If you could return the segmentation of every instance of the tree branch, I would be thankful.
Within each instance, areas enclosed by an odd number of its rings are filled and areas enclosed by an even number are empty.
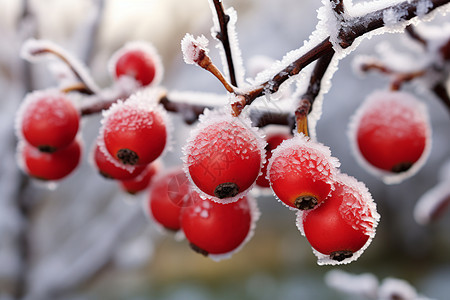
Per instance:
[[[392,11],[401,16],[401,20],[405,21],[413,18],[417,16],[417,8],[422,1],[423,0],[409,0],[401,3],[378,10],[367,14],[363,16],[353,18],[345,21],[339,32],[340,46],[345,49],[352,45],[355,39],[367,33],[385,26],[384,19],[384,14],[388,11]],[[431,5],[425,9],[427,10],[420,13],[427,14],[439,7],[449,3],[449,0],[430,0],[429,2]]]
[[[225,52],[229,73],[230,78],[230,82],[233,86],[237,86],[237,82],[235,72],[231,50],[228,32],[228,28],[227,26],[229,22],[230,18],[224,11],[223,4],[222,6],[222,1],[218,0],[213,0],[214,5],[218,19],[220,28],[220,32],[217,32],[216,37],[222,44]]]

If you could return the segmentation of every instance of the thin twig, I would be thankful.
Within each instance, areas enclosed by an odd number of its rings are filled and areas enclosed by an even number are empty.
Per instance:
[[[445,84],[442,82],[440,82],[433,87],[432,90],[434,93],[442,102],[447,109],[450,114],[450,98],[448,90],[446,88]]]
[[[298,133],[303,133],[308,136],[308,127],[307,116],[310,112],[313,104],[315,100],[319,94],[321,89],[321,83],[324,76],[328,68],[335,53],[336,52],[332,51],[318,59],[313,70],[311,74],[310,81],[307,90],[300,98],[299,105],[295,112],[295,116],[297,128]]]
[[[218,19],[220,28],[220,31],[216,33],[216,38],[222,43],[225,53],[230,77],[230,81],[233,86],[237,86],[237,83],[235,71],[230,44],[228,30],[227,26],[231,18],[225,13],[222,3],[222,1],[218,0],[213,0],[214,5]]]
[[[405,32],[414,40],[421,44],[425,47],[429,46],[428,45],[428,42],[421,36],[420,36],[414,28],[413,25],[409,25],[405,28]]]
[[[345,10],[343,0],[330,0],[333,6],[333,8],[335,12],[338,16],[342,16]]]

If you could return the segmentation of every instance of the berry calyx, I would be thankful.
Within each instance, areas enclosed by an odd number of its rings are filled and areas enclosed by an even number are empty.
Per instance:
[[[149,213],[157,223],[167,229],[176,231],[181,228],[180,215],[182,207],[191,205],[190,188],[190,184],[182,168],[177,168],[157,177],[152,183],[147,204],[147,208]]]
[[[376,171],[394,174],[406,172],[420,161],[425,159],[430,142],[431,132],[425,107],[410,93],[395,91],[378,91],[370,95],[356,113],[351,123],[349,136],[353,143],[355,152],[360,163],[368,166],[368,170],[376,173]]]
[[[329,197],[315,209],[304,212],[299,211],[297,219],[297,224],[319,257],[319,263],[331,263],[348,262],[357,258],[352,256],[356,253],[361,254],[363,248],[367,247],[370,242],[370,238],[374,236],[379,217],[376,211],[376,207],[370,194],[364,184],[345,174],[339,174],[334,189]]]
[[[282,142],[272,153],[272,157],[269,161],[268,171],[268,175],[272,190],[281,201],[289,207],[305,210],[312,209],[323,201],[332,191],[339,164],[338,160],[331,156],[330,150],[323,145],[312,141],[307,137],[302,134],[296,134],[293,138]]]
[[[93,161],[97,169],[102,176],[109,179],[124,180],[129,180],[137,176],[146,169],[146,165],[128,166],[122,164],[111,156],[107,150],[105,149],[103,143],[98,140],[94,147],[92,155]]]
[[[23,141],[18,146],[19,152],[19,156],[21,160],[21,165],[26,173],[35,178],[48,181],[62,179],[71,173],[79,164],[81,156],[81,145],[78,140],[74,140],[69,146],[50,153],[43,152]]]
[[[184,160],[186,167],[187,174],[197,189],[202,193],[202,197],[208,197],[224,203],[236,201],[248,192],[255,182],[259,174],[264,157],[264,142],[260,137],[258,131],[252,127],[246,119],[233,117],[225,113],[208,111],[200,120],[200,125],[193,133],[184,149],[185,155]]]
[[[115,79],[124,76],[128,76],[133,78],[143,86],[152,85],[156,84],[162,76],[162,67],[161,60],[155,48],[151,44],[143,42],[133,42],[127,44],[116,52],[112,57],[110,64],[112,68]]]
[[[248,238],[252,228],[252,223],[254,219],[251,206],[247,197],[242,198],[235,202],[226,204],[221,204],[209,199],[201,199],[196,191],[191,193],[193,205],[183,208],[181,212],[181,226],[183,231],[193,250],[206,256],[227,254],[235,250],[245,242]]]
[[[155,104],[156,95],[151,93],[138,92],[124,102],[119,102],[111,107],[104,115],[103,125],[102,129],[104,142],[106,148],[113,157],[123,164],[128,165],[145,165],[150,163],[160,156],[165,148],[168,136],[167,127],[167,119],[164,110]]]
[[[44,152],[52,152],[65,147],[72,143],[76,136],[79,128],[79,122],[80,114],[66,94],[52,90],[46,90],[44,91],[36,91],[27,95],[18,113],[18,118],[19,136],[22,135],[27,142],[29,144]]]

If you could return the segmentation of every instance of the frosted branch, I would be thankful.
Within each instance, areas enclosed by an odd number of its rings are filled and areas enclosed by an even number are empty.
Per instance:
[[[213,0],[214,7],[218,18],[220,29],[216,34],[216,38],[222,43],[226,57],[227,65],[229,71],[230,81],[232,85],[237,86],[237,82],[231,49],[228,31],[228,24],[230,20],[230,16],[225,13],[223,6],[221,1],[217,0]]]
[[[62,62],[68,66],[78,81],[85,86],[85,89],[80,89],[79,91],[84,93],[90,95],[97,93],[100,89],[96,85],[94,81],[88,72],[86,68],[80,61],[58,46],[50,41],[29,39],[25,42],[22,48],[21,54],[23,58],[29,61],[34,61],[39,58],[43,55],[49,54],[59,58]]]

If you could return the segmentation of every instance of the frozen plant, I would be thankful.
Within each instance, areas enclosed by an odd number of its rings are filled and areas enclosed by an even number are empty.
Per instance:
[[[185,123],[195,126],[184,149],[184,171],[190,183],[192,201],[180,203],[172,210],[182,218],[181,225],[171,228],[184,232],[193,249],[212,258],[227,258],[251,238],[259,213],[254,213],[252,201],[245,203],[248,192],[254,187],[258,176],[265,176],[277,197],[297,213],[297,226],[310,242],[320,264],[342,264],[356,260],[373,240],[380,217],[374,199],[363,183],[341,171],[339,161],[332,156],[332,149],[318,142],[316,127],[322,113],[323,99],[331,87],[331,80],[341,60],[358,47],[362,40],[377,34],[406,31],[435,56],[419,72],[403,73],[396,77],[391,89],[397,92],[402,83],[432,72],[433,84],[427,86],[450,108],[448,92],[444,83],[448,76],[450,33],[439,43],[429,43],[410,27],[449,11],[449,0],[378,1],[355,5],[351,1],[323,0],[318,13],[318,25],[304,45],[288,53],[281,59],[266,67],[247,82],[236,31],[237,13],[233,8],[224,9],[222,0],[209,0],[214,22],[211,34],[218,44],[223,66],[221,71],[210,56],[209,41],[204,35],[196,38],[188,32],[180,44],[185,63],[197,65],[213,74],[225,88],[224,96],[170,91],[163,87],[161,62],[155,46],[143,42],[127,44],[115,53],[106,67],[113,77],[111,87],[99,88],[84,65],[73,55],[55,44],[44,40],[30,40],[23,45],[22,56],[29,61],[49,55],[60,60],[72,76],[58,77],[59,91],[73,96],[69,99],[77,108],[80,119],[97,113],[103,116],[96,142],[110,168],[108,172],[97,164],[94,168],[113,180],[121,180],[111,170],[126,171],[142,184],[145,172],[151,169],[151,164],[163,161],[170,147],[170,118],[177,113]],[[59,279],[63,287],[74,286],[107,262],[106,258],[92,265],[91,258],[114,252],[107,247],[116,245],[119,239],[113,232],[122,232],[134,216],[133,211],[120,218],[116,228],[108,232],[102,243],[92,250],[93,256],[78,260],[82,266],[91,265],[80,271],[74,266],[75,279],[70,280],[70,271]],[[68,150],[58,145],[28,145],[34,163],[45,170],[61,168],[61,163],[53,158]],[[261,128],[273,124],[284,126],[293,134],[271,150],[266,172],[263,171],[267,150]],[[404,173],[424,165],[430,141],[425,133],[424,151],[420,152],[421,162],[401,159],[386,171],[394,173]],[[52,276],[39,278],[44,266],[33,273],[30,287],[40,295],[57,288],[51,282]],[[40,181],[63,180],[66,176],[44,176],[27,168],[26,173]],[[151,176],[137,189],[126,189],[137,195],[153,185]],[[260,108],[255,105],[258,99],[276,103],[278,109]],[[366,69],[378,69],[389,75],[398,73],[372,62]],[[214,214],[218,215],[211,229],[204,221]],[[19,145],[27,142],[24,134],[18,134]],[[211,234],[204,245],[201,232]],[[322,236],[333,236],[332,245],[327,243]],[[62,262],[50,260],[57,271]],[[296,85],[294,93],[287,92],[291,85]],[[172,147],[182,149],[177,140]],[[111,204],[117,215],[121,209]],[[379,125],[383,118],[375,118],[374,122]],[[339,227],[329,221],[331,215]],[[423,126],[424,131],[429,134],[428,126]],[[220,244],[222,238],[230,244]],[[150,174],[162,172],[163,167]],[[23,123],[22,115],[19,111],[18,117]]]

